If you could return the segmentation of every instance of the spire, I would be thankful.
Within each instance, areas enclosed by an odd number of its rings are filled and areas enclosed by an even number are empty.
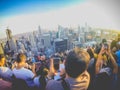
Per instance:
[[[8,40],[12,39],[12,31],[10,29],[9,30],[7,26],[6,32],[7,38]]]
[[[38,27],[39,33],[40,36],[42,34],[40,24]]]

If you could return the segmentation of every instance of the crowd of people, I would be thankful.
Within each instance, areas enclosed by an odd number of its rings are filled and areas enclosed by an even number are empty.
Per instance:
[[[86,47],[86,50],[78,47],[76,47],[73,49],[68,51],[57,53],[54,54],[48,57],[45,56],[47,55],[43,52],[39,52],[37,55],[33,53],[29,55],[29,53],[26,54],[26,52],[20,51],[16,53],[8,54],[2,55],[4,54],[0,54],[0,90],[51,90],[120,90],[120,84],[119,86],[120,80],[120,42],[119,38],[118,41],[114,40],[110,43],[107,42],[107,40],[103,39],[101,43],[93,46],[93,47],[90,46]],[[30,50],[29,48],[29,52],[32,53]]]

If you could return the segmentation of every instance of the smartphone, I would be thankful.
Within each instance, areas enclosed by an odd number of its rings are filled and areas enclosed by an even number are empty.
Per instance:
[[[54,64],[60,64],[60,58],[58,57],[54,57],[53,60],[54,60]]]
[[[54,62],[54,67],[56,71],[59,70],[60,60],[60,58],[59,57],[55,57],[53,58]]]
[[[37,72],[41,66],[41,62],[37,62],[33,63],[35,64],[35,71]]]
[[[108,49],[108,44],[104,44],[104,48],[107,49]]]

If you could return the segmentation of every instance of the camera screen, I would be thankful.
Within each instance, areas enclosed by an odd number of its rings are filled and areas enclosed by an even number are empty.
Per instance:
[[[104,48],[107,49],[108,49],[108,44],[104,44]]]
[[[54,64],[59,64],[60,62],[60,58],[53,58],[54,62]]]
[[[35,71],[38,71],[41,66],[41,63],[39,62],[34,63],[35,65]]]
[[[53,58],[54,62],[54,66],[55,70],[59,70],[60,60],[60,58],[56,57],[58,58]]]

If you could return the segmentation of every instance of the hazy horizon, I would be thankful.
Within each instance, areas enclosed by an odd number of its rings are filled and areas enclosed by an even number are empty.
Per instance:
[[[12,29],[13,35],[21,33],[29,32],[37,30],[39,25],[40,25],[42,29],[48,29],[52,30],[57,29],[58,25],[60,25],[64,27],[77,27],[78,25],[83,26],[87,22],[88,25],[92,27],[103,28],[107,29],[120,30],[120,21],[119,14],[120,16],[119,6],[119,2],[114,0],[100,0],[102,1],[94,0],[55,0],[32,0],[28,2],[27,0],[20,1],[16,0],[8,0],[4,1],[0,1],[0,38],[3,37],[5,37],[5,30],[8,26],[11,31]]]

